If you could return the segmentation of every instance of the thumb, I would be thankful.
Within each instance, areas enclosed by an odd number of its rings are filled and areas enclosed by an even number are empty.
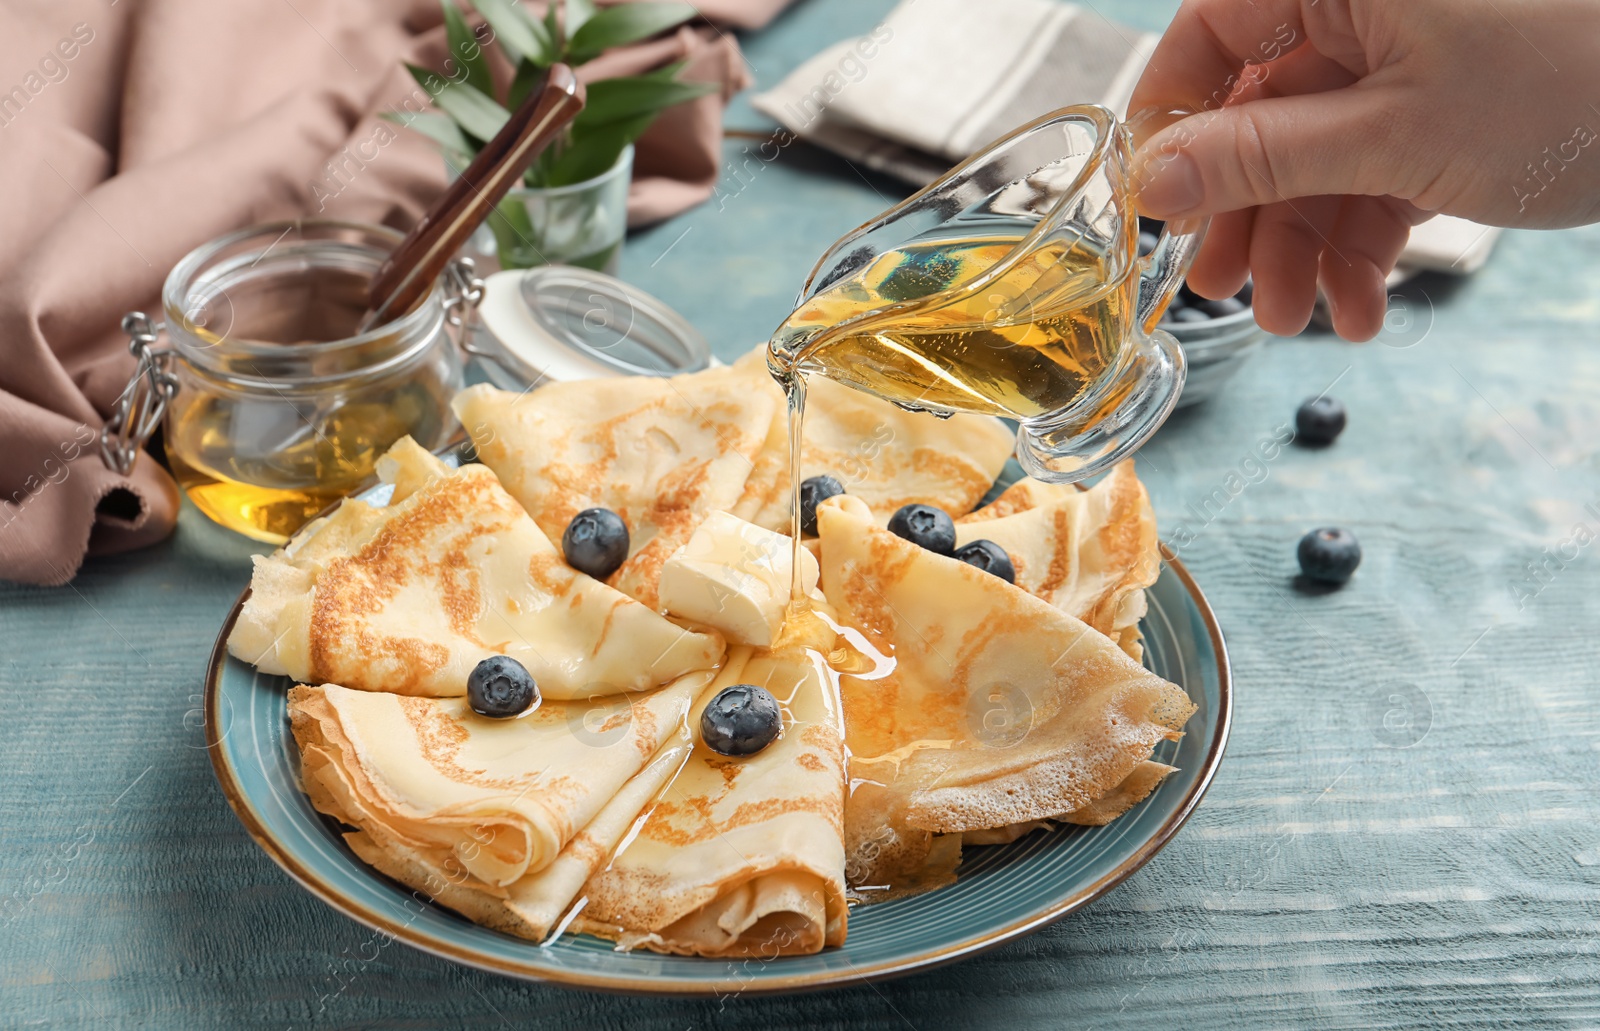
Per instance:
[[[1404,163],[1392,143],[1394,116],[1371,91],[1342,89],[1321,93],[1255,100],[1189,116],[1152,137],[1137,152],[1133,169],[1140,213],[1162,219],[1208,215],[1303,197],[1336,194],[1385,194],[1404,171]]]

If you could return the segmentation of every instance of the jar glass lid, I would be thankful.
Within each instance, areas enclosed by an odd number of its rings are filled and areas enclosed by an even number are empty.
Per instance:
[[[494,274],[486,282],[480,314],[492,340],[474,349],[524,386],[548,379],[561,380],[621,375],[662,376],[704,370],[711,362],[709,344],[683,317],[656,298],[614,277],[579,267],[549,266],[526,270],[510,270]]]

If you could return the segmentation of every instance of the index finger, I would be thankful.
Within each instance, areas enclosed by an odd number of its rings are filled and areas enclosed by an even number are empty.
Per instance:
[[[1131,113],[1154,105],[1166,109],[1182,107],[1195,112],[1220,108],[1236,85],[1238,72],[1247,64],[1271,62],[1303,44],[1307,38],[1300,0],[1253,0],[1244,4],[1234,0],[1185,0],[1155,49],[1128,105]]]

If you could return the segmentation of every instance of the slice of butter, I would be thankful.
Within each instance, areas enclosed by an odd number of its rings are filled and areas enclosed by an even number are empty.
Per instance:
[[[681,547],[665,561],[659,583],[659,601],[669,614],[717,629],[733,643],[769,647],[781,626],[791,592],[792,539],[720,511],[712,513]],[[818,563],[809,550],[801,550],[802,584],[808,594],[815,590],[819,575]]]

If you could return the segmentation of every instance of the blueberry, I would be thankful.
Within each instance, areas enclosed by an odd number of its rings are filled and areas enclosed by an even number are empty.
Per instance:
[[[629,532],[621,517],[609,509],[597,507],[581,511],[571,521],[563,534],[562,543],[563,553],[569,565],[597,579],[606,579],[627,559],[630,545]]]
[[[1165,225],[1165,221],[1141,215],[1137,218],[1140,233],[1148,233],[1152,235],[1157,235],[1161,232]]]
[[[1208,300],[1191,289],[1186,281],[1180,285],[1176,297],[1181,298],[1186,306],[1197,306]]]
[[[1007,552],[992,541],[980,539],[970,542],[957,550],[953,557],[977,568],[993,574],[1008,583],[1015,583],[1015,568]]]
[[[1362,554],[1360,546],[1354,535],[1345,529],[1328,527],[1311,531],[1300,540],[1297,553],[1300,566],[1306,578],[1330,584],[1342,584],[1349,580],[1361,561]]]
[[[947,513],[935,507],[922,504],[910,504],[899,509],[891,518],[887,527],[889,531],[927,550],[946,556],[954,555],[956,534],[953,521]]]
[[[1179,323],[1202,323],[1211,321],[1211,316],[1199,307],[1190,307],[1186,306],[1176,310],[1173,314],[1173,321]]]
[[[1138,235],[1137,252],[1140,257],[1147,256],[1157,248],[1159,237],[1154,233],[1141,231]]]
[[[818,534],[817,517],[817,507],[823,500],[846,493],[843,486],[835,477],[827,475],[819,475],[804,479],[800,488],[801,524],[803,535],[814,536]]]
[[[1296,413],[1296,442],[1307,445],[1324,446],[1332,443],[1346,426],[1347,414],[1344,405],[1336,399],[1324,395],[1305,400]]]
[[[732,756],[746,756],[759,752],[777,738],[782,726],[782,718],[776,699],[769,691],[757,685],[739,684],[723,689],[710,702],[703,711],[700,723],[702,739],[709,748],[723,755]]]
[[[540,694],[534,679],[520,662],[505,655],[495,655],[480,661],[469,676],[467,687],[468,704],[475,713],[490,718],[509,718],[523,713],[538,703]]]
[[[1247,279],[1244,286],[1233,296],[1247,306],[1251,304],[1253,299],[1253,281]]]
[[[1246,310],[1247,306],[1244,302],[1232,297],[1205,301],[1199,307],[1213,318],[1221,318],[1237,314]]]

